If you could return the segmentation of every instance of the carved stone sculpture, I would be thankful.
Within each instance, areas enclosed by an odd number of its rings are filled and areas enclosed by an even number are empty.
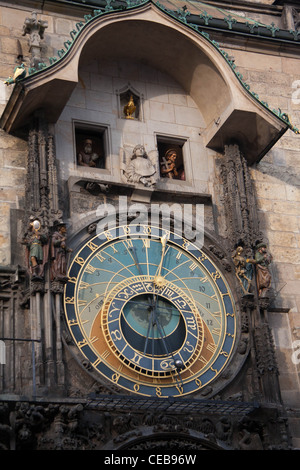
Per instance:
[[[41,279],[43,276],[44,266],[47,261],[48,257],[48,238],[46,234],[42,232],[40,221],[32,216],[30,219],[29,227],[23,238],[22,242],[26,247],[26,257],[27,263],[32,279]]]
[[[60,224],[57,229],[52,236],[51,245],[51,279],[63,281],[67,280],[67,253],[73,251],[67,247],[66,240],[67,239],[66,234],[67,230],[65,224]]]
[[[125,105],[123,110],[125,115],[127,119],[134,119],[133,113],[134,114],[136,110],[136,107],[134,103],[133,96],[134,95],[131,95],[129,100],[127,104]]]
[[[269,266],[272,261],[272,255],[268,253],[267,249],[267,245],[264,243],[259,243],[256,247],[255,257],[256,271],[256,278],[259,297],[265,297],[271,285],[271,275],[269,271]]]
[[[148,153],[147,153],[143,145],[136,145],[133,150],[132,154],[128,157],[128,151],[124,150],[123,160],[121,163],[122,167],[121,168],[125,179],[128,183],[141,184],[146,187],[151,187],[155,185],[157,177],[157,162],[158,158],[156,150]]]
[[[42,47],[41,45],[41,41],[44,37],[44,32],[48,25],[48,21],[38,20],[37,18],[37,14],[34,10],[30,18],[26,18],[23,27],[23,31],[22,35],[24,36],[29,33],[29,45],[32,56],[30,64],[32,68],[33,67],[37,68],[39,63],[41,62],[41,51]]]
[[[25,70],[26,65],[25,63],[21,63],[21,64],[17,66],[14,68],[14,72],[12,78],[11,76],[4,81],[4,84],[9,85],[16,83],[24,78],[25,78],[26,74],[26,68]]]

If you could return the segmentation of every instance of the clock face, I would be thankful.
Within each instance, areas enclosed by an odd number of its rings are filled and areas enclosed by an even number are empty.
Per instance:
[[[129,391],[143,395],[165,397],[186,395],[197,391],[216,379],[230,359],[236,336],[236,316],[231,293],[225,279],[205,253],[187,240],[172,232],[152,226],[129,225],[116,227],[97,235],[91,239],[77,252],[70,265],[64,297],[65,315],[72,337],[83,355],[97,372],[113,383]]]

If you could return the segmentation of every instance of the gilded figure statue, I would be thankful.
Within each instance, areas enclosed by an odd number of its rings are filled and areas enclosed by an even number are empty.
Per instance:
[[[235,264],[235,270],[236,276],[241,286],[242,292],[244,295],[249,293],[251,283],[253,275],[253,260],[249,259],[246,259],[243,253],[244,250],[242,246],[238,246],[234,251],[232,255],[234,266]]]
[[[133,115],[136,109],[136,107],[134,103],[133,96],[134,95],[131,95],[129,100],[127,104],[125,105],[123,110],[125,115],[127,119],[134,119],[134,117]]]

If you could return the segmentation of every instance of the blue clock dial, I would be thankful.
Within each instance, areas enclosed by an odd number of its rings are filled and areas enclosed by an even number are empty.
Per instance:
[[[66,286],[64,297],[66,319],[74,341],[99,375],[127,390],[144,395],[165,397],[186,395],[197,391],[217,378],[229,361],[233,350],[236,334],[236,316],[231,293],[224,277],[205,253],[187,240],[177,234],[152,226],[129,225],[117,227],[96,236],[87,242],[74,256],[69,269],[69,281]]]

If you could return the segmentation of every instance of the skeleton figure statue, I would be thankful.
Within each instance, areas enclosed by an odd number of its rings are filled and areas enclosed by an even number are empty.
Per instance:
[[[32,216],[30,219],[29,227],[23,238],[22,242],[26,247],[26,254],[27,264],[32,279],[42,279],[44,272],[44,266],[47,261],[48,257],[48,237],[43,232],[41,226],[40,221]]]

